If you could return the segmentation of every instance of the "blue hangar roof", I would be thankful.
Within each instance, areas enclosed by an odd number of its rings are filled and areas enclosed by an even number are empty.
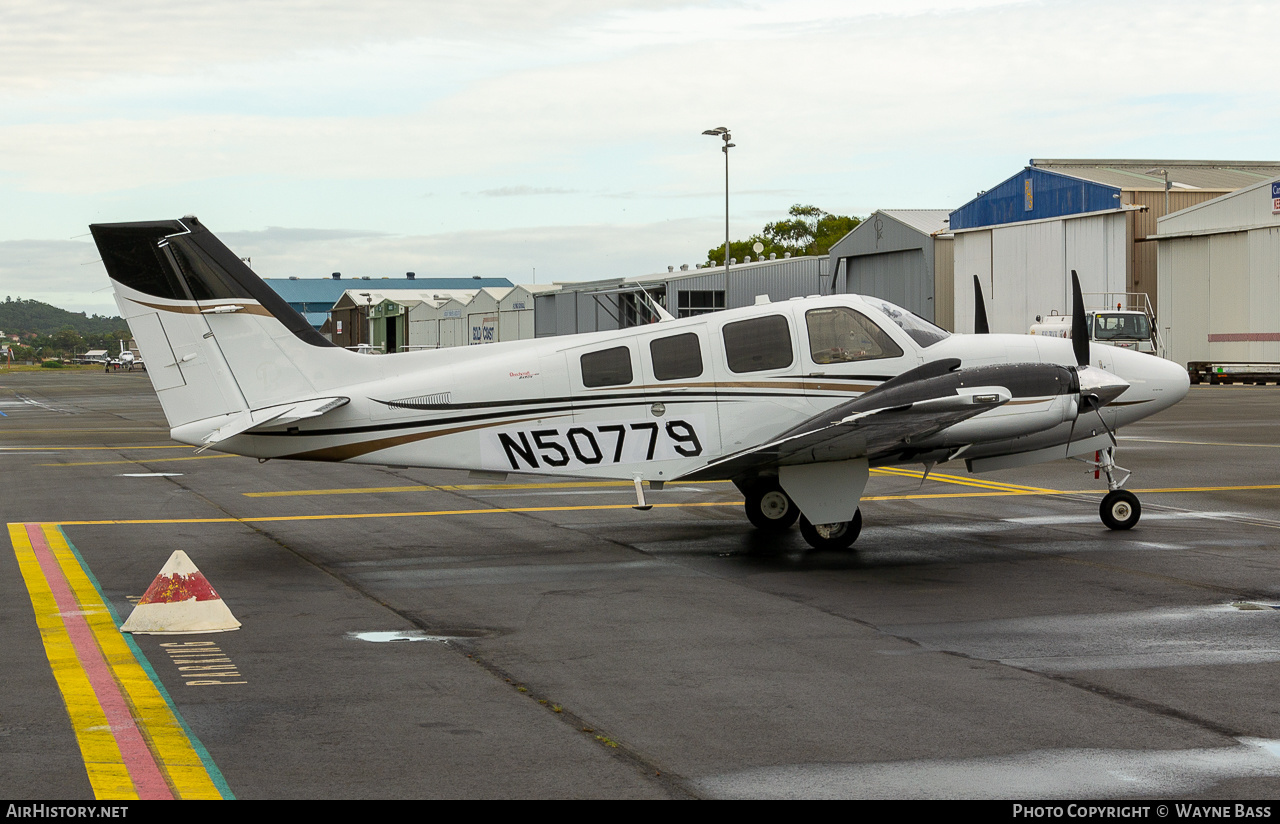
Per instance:
[[[515,285],[505,278],[456,277],[452,278],[396,278],[289,279],[281,278],[264,278],[265,282],[279,295],[295,309],[301,313],[323,313],[327,315],[344,291],[358,289],[375,290],[381,292],[403,289],[412,290],[480,289],[486,287],[511,287]]]
[[[1121,206],[1119,188],[1029,166],[992,189],[980,195],[951,213],[949,226],[952,231],[1117,209]]]

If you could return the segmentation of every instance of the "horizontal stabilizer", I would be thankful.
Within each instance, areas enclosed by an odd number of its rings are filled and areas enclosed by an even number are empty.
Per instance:
[[[242,412],[233,416],[225,423],[200,439],[202,445],[197,451],[202,451],[229,438],[268,426],[279,426],[310,418],[317,417],[347,404],[350,399],[345,397],[333,397],[316,399]],[[207,422],[198,422],[182,429],[202,425],[207,426]],[[173,434],[177,440],[186,440],[175,430]]]

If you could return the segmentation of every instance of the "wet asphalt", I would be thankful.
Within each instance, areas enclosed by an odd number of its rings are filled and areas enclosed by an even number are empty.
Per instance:
[[[1280,796],[1280,711],[1273,695],[1280,671],[1280,387],[1196,386],[1179,406],[1121,432],[1118,462],[1131,470],[1144,517],[1132,532],[1109,532],[1097,518],[1104,484],[1083,464],[1065,461],[980,476],[944,464],[929,479],[874,473],[863,505],[864,531],[851,553],[812,553],[797,533],[768,537],[750,527],[731,484],[674,484],[649,496],[653,511],[635,512],[630,489],[528,476],[493,485],[452,472],[253,460],[175,446],[145,374],[47,371],[0,374],[0,507],[7,523],[59,523],[121,619],[176,548],[195,561],[243,626],[211,637],[235,664],[242,684],[190,685],[153,635],[136,638],[157,677],[238,798],[1274,798]],[[11,545],[4,543],[0,565],[0,798],[89,799],[93,794]]]

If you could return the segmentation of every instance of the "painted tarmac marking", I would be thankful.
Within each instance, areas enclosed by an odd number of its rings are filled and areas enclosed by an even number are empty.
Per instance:
[[[294,490],[242,493],[245,497],[264,498],[412,492],[447,491],[482,491],[605,488],[618,488],[633,489],[633,483],[628,481],[554,482],[542,484],[510,484],[504,483],[444,485],[435,486],[422,484],[384,487]],[[972,480],[940,473],[931,473],[927,479],[941,482],[1018,494],[1061,494],[1061,491],[992,481]],[[916,478],[922,477],[922,472],[903,469],[879,467],[871,470],[871,474]],[[702,484],[730,484],[732,481],[706,481]],[[899,496],[881,499],[895,499]]]
[[[112,446],[90,447],[38,447],[44,451],[50,452],[65,451],[103,451],[116,452],[149,449],[192,449],[187,445],[155,445],[151,446]],[[0,447],[0,453],[8,452],[14,450],[28,449],[32,447]],[[95,430],[77,430],[77,432],[93,431]]]
[[[231,678],[243,678],[229,657],[213,641],[182,641],[178,642],[161,643],[160,647],[170,656],[186,686],[207,686],[248,684],[246,680],[224,680]]]
[[[273,491],[269,492],[241,493],[247,497],[263,498],[278,497],[311,496],[441,491],[515,490],[611,487],[633,489],[633,481],[578,481],[576,482],[554,482],[542,484],[501,484],[497,483],[477,484],[441,485],[435,486],[423,484],[387,487]],[[703,483],[716,484],[729,484],[731,481],[711,481]]]
[[[1118,436],[1119,440],[1127,441],[1179,445],[1201,445],[1235,447],[1252,448],[1280,448],[1280,444],[1258,443],[1216,442],[1194,441]]]
[[[233,798],[229,789],[201,743],[190,733],[135,643],[119,632],[117,619],[73,546],[57,524],[9,523],[9,536],[31,601],[47,657],[60,690],[96,799]]]

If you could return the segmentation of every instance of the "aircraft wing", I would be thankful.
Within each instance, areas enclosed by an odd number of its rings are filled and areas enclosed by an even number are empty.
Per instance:
[[[779,466],[876,457],[910,448],[910,444],[1008,402],[1012,395],[1006,387],[983,380],[996,377],[983,370],[959,370],[959,359],[946,359],[906,372],[858,398],[825,411],[765,443],[719,459],[684,476],[679,480],[705,480],[739,476]]]

